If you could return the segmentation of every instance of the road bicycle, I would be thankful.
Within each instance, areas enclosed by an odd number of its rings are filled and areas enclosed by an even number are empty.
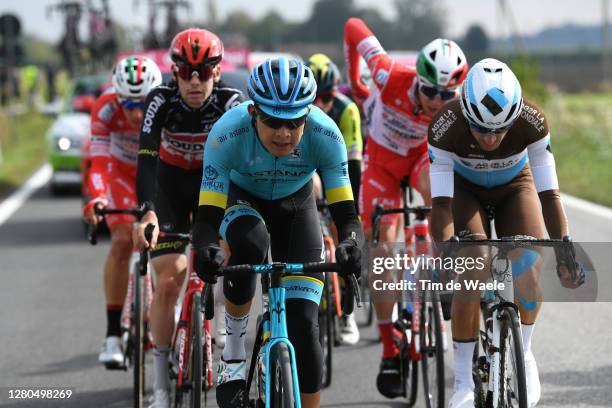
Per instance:
[[[289,275],[301,275],[306,273],[327,272],[341,272],[338,263],[277,263],[254,265],[248,264],[222,267],[215,271],[215,275],[223,276],[229,273],[251,274],[253,273],[262,274],[262,298],[263,312],[259,318],[244,395],[248,396],[254,379],[257,392],[254,400],[249,401],[249,406],[260,408],[266,407],[279,408],[301,408],[301,404],[296,361],[293,346],[288,338],[287,319],[285,304],[286,291],[282,284],[282,277]],[[356,277],[352,274],[343,276],[347,282],[346,294],[342,305],[344,313],[352,314],[355,300],[360,304],[359,288]],[[206,316],[214,315],[213,302],[207,299]],[[207,289],[205,295],[209,299],[213,298],[212,290]]]
[[[129,366],[133,371],[133,380],[134,394],[133,398],[134,408],[142,408],[145,394],[145,351],[152,348],[152,340],[150,335],[149,314],[153,291],[153,284],[151,276],[148,272],[148,252],[135,250],[130,261],[130,272],[127,291],[121,316],[121,326],[122,332],[121,339],[122,349],[124,353],[124,362],[120,365],[107,365],[107,369],[114,369],[127,370]],[[116,209],[94,207],[95,214],[102,217],[113,214],[133,215],[136,219],[140,219],[146,211],[144,208]],[[89,242],[93,245],[97,245],[97,225],[90,224],[88,236]]]
[[[400,256],[406,255],[408,259],[422,258],[424,267],[402,269],[402,281],[414,283],[413,291],[403,291],[397,302],[398,317],[393,326],[402,333],[399,345],[401,359],[400,374],[403,391],[402,396],[407,399],[408,406],[412,406],[416,403],[418,391],[418,367],[420,362],[423,379],[423,389],[426,407],[444,408],[445,402],[444,353],[447,349],[446,331],[439,291],[431,285],[421,285],[421,282],[430,282],[438,280],[426,261],[431,255],[431,244],[426,216],[432,211],[430,206],[409,206],[413,199],[408,177],[404,177],[400,184],[404,205],[400,208],[385,208],[378,204],[372,214],[373,236],[372,244],[376,246],[379,242],[380,224],[382,217],[387,214],[403,214],[404,245],[399,252]],[[415,218],[413,227],[411,218],[413,213]]]
[[[179,317],[176,323],[170,346],[169,368],[173,394],[173,404],[175,408],[184,407],[197,408],[207,405],[207,393],[213,386],[213,372],[212,359],[211,318],[205,318],[204,313],[205,308],[213,309],[213,304],[204,305],[203,289],[208,286],[197,276],[193,267],[194,252],[191,243],[191,235],[186,233],[169,233],[161,231],[158,237],[189,243],[189,260],[186,276],[187,280],[185,290],[182,296]],[[155,225],[150,224],[145,227],[145,236],[149,242]]]

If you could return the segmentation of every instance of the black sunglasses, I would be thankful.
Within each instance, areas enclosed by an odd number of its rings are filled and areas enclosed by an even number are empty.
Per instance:
[[[450,91],[442,91],[435,87],[431,87],[426,85],[420,85],[419,90],[423,94],[430,99],[434,99],[439,94],[441,99],[446,101],[452,99],[456,96],[456,92],[454,90]]]
[[[317,100],[320,99],[323,103],[327,104],[328,103],[335,98],[336,94],[335,92],[326,92],[328,93],[323,93],[317,94],[316,98]]]
[[[273,129],[279,129],[285,127],[291,130],[295,129],[301,126],[305,123],[308,113],[301,117],[293,119],[283,119],[268,115],[263,111],[260,108],[256,107],[257,114],[262,122],[267,126]]]
[[[468,120],[468,125],[477,132],[483,134],[500,134],[505,132],[511,127],[509,126],[503,128],[493,129],[486,128]]]

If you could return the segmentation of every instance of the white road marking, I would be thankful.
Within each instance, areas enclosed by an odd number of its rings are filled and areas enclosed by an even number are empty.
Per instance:
[[[38,189],[46,184],[50,179],[52,175],[52,170],[50,165],[47,163],[42,166],[21,186],[10,196],[0,203],[0,225],[10,218],[11,215],[20,208],[27,199]]]
[[[561,196],[563,203],[569,206],[589,213],[596,216],[612,220],[612,208],[606,207],[592,202],[569,195],[565,194],[561,194]]]

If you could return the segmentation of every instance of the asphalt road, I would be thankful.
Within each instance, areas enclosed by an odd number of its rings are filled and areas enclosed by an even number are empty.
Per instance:
[[[102,287],[102,266],[108,247],[107,240],[92,248],[86,241],[80,219],[80,202],[77,197],[51,198],[47,186],[33,195],[0,229],[0,407],[131,407],[131,372],[107,371],[97,363],[97,356],[105,330],[105,317]],[[610,351],[612,303],[545,303],[534,336],[534,351],[539,365],[543,394],[539,407],[612,406],[612,355]],[[374,385],[381,349],[374,327],[362,329],[360,343],[353,347],[337,347],[334,352],[334,375],[332,387],[323,391],[322,407],[403,407],[401,400],[390,401],[379,395]],[[612,222],[568,207],[568,214],[576,240],[609,241],[612,236]],[[59,402],[9,399],[9,389],[32,387],[70,389],[74,392],[70,399]],[[452,352],[447,352],[447,385],[452,385]],[[609,272],[609,265],[599,263],[600,274]],[[148,384],[151,384],[149,361]]]

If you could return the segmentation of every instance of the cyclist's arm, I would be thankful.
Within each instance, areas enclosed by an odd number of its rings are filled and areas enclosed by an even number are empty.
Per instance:
[[[363,21],[358,18],[349,18],[345,24],[344,33],[344,41],[345,55],[347,66],[349,83],[352,89],[354,95],[361,99],[365,99],[370,95],[370,91],[365,84],[361,83],[360,76],[359,56],[363,57],[367,64],[372,74],[372,78],[378,78],[376,68],[380,61],[387,61],[388,66],[390,59],[378,40]],[[382,88],[386,79],[380,81],[374,81],[377,87]]]
[[[361,166],[363,143],[361,132],[361,123],[360,114],[357,105],[352,101],[344,110],[340,117],[339,124],[339,128],[344,138],[347,151],[348,161],[348,172],[354,199],[356,200],[359,195],[359,190],[361,179]]]
[[[432,213],[431,217],[432,223],[432,236],[435,242],[442,242],[447,240],[455,234],[452,210],[452,201],[454,189],[453,155],[451,152],[435,147],[431,144],[432,140],[431,131],[430,134],[430,142],[428,148],[430,163],[430,179],[432,202]]]
[[[559,239],[569,234],[567,218],[560,197],[554,157],[550,147],[550,133],[546,136],[528,145],[527,149],[535,184],[541,203],[544,219],[549,236],[554,239]]]
[[[147,202],[150,204],[150,208],[154,211],[153,202],[155,191],[155,183],[157,162],[159,155],[161,132],[163,127],[166,114],[166,96],[160,93],[158,89],[154,89],[148,95],[145,102],[144,119],[140,132],[136,184],[138,200],[141,204]]]
[[[320,143],[317,150],[319,154],[319,167],[325,191],[325,196],[328,203],[331,215],[338,231],[338,237],[340,242],[353,236],[360,247],[363,242],[363,231],[356,210],[348,173],[348,164],[346,148],[338,128],[329,117],[328,129],[333,131],[323,133],[320,138],[315,138]]]
[[[226,114],[214,125],[206,141],[204,150],[203,173],[199,196],[199,204],[196,218],[192,232],[194,247],[199,248],[218,242],[218,231],[226,208],[230,182],[230,172],[233,167],[232,159],[233,155],[231,150],[234,144],[231,140],[222,141],[219,137],[228,133],[228,129],[223,126]]]
[[[108,174],[108,167],[111,159],[110,148],[110,132],[107,121],[103,117],[107,115],[111,116],[108,120],[112,119],[111,102],[105,99],[98,98],[92,108],[91,119],[91,135],[90,150],[91,166],[87,183],[89,191],[91,195],[90,199],[102,198],[106,198]]]

